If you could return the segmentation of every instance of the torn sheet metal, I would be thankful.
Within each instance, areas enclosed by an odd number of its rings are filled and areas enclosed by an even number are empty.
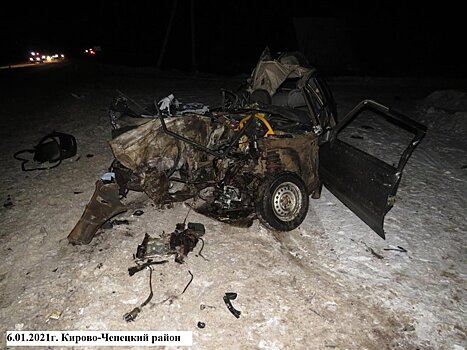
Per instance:
[[[162,171],[170,169],[173,165],[173,161],[178,155],[177,140],[173,137],[165,133],[162,129],[160,120],[156,119],[148,122],[113,139],[109,142],[114,155],[125,167],[138,172],[138,170],[147,166]],[[211,127],[209,118],[202,118],[195,116],[187,116],[183,117],[174,117],[166,121],[167,128],[176,132],[181,132],[186,137],[194,141],[207,146],[207,142]],[[181,152],[185,159],[190,157],[190,148],[187,144],[182,144]]]
[[[310,71],[310,68],[304,67],[298,64],[298,60],[291,60],[289,56],[284,57],[283,59],[277,60],[274,59],[264,51],[260,60],[256,66],[250,78],[251,90],[266,90],[270,96],[274,95],[279,87],[288,79],[293,78],[300,78]]]
[[[85,210],[78,222],[68,236],[68,241],[73,244],[89,244],[100,227],[108,220],[114,216],[127,210],[126,206],[121,203],[119,197],[119,186],[115,183],[105,183],[98,179],[92,198],[86,206]]]

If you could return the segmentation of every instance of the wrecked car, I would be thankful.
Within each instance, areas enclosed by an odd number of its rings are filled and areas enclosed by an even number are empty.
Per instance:
[[[319,198],[323,184],[378,234],[384,238],[384,217],[393,205],[404,167],[413,151],[426,132],[426,127],[400,113],[372,100],[363,100],[338,122],[335,102],[327,83],[300,53],[284,53],[274,57],[266,49],[250,77],[237,91],[222,91],[222,102],[219,108],[210,109],[197,105],[183,106],[172,96],[144,108],[121,93],[113,102],[109,111],[114,133],[110,145],[115,158],[111,168],[122,197],[128,190],[143,191],[158,205],[195,198],[194,210],[225,222],[241,225],[250,225],[256,218],[268,228],[279,231],[289,231],[298,227],[308,214],[309,197]],[[395,164],[391,165],[341,140],[338,136],[350,121],[367,109],[413,135]],[[70,241],[79,243],[80,232],[75,232]]]

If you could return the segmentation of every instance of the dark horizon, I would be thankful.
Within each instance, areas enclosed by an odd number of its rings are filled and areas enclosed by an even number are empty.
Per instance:
[[[230,2],[206,1],[178,1],[169,38],[162,61],[160,56],[175,0],[162,3],[150,1],[130,2],[120,0],[109,3],[80,2],[70,8],[68,3],[35,3],[2,12],[0,25],[2,46],[1,62],[8,63],[26,56],[29,50],[52,49],[65,51],[72,57],[81,57],[85,48],[95,45],[101,46],[100,60],[111,63],[141,66],[158,66],[163,69],[197,70],[203,72],[231,74],[249,73],[265,46],[269,46],[272,51],[304,51],[312,64],[329,74],[393,76],[430,76],[467,77],[467,60],[462,48],[462,21],[456,19],[456,10],[444,11],[431,4],[420,6],[402,3],[379,3],[339,4],[335,2],[296,2],[279,3],[235,1]],[[194,63],[192,55],[192,15],[194,19]]]

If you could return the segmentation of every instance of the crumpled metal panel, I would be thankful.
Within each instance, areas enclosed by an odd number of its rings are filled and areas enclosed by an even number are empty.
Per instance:
[[[297,173],[304,181],[310,194],[319,186],[318,167],[318,137],[311,133],[296,135],[291,138],[280,138],[276,137],[264,138],[257,141],[262,152],[262,159],[264,171],[266,173],[286,171]]]
[[[113,153],[116,159],[120,161],[124,166],[134,171],[147,166],[162,171],[170,169],[173,165],[173,160],[176,159],[178,152],[177,139],[163,132],[159,119],[154,119],[117,137],[109,142]],[[166,121],[167,128],[188,138],[200,144],[206,144],[211,130],[210,119],[197,116],[185,116],[172,118]],[[188,158],[192,155],[190,151],[192,147],[185,143],[179,143],[179,145],[182,156]]]
[[[279,63],[281,62],[275,61],[260,61],[253,72],[251,86],[252,90],[256,90],[260,89],[265,90],[272,96],[276,93],[277,89],[281,86],[284,81],[289,78],[300,78],[310,71],[310,69],[302,67],[298,65]]]
[[[67,237],[70,243],[75,244],[89,244],[100,227],[108,220],[114,216],[127,210],[126,206],[120,202],[119,198],[118,185],[115,183],[105,183],[100,180],[98,180],[95,185],[96,187],[93,195],[81,217],[78,222]]]

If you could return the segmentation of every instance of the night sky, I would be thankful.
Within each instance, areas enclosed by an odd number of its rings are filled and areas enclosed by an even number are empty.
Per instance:
[[[461,9],[447,3],[412,4],[408,1],[341,3],[334,1],[252,1],[178,0],[168,43],[160,67],[164,69],[196,70],[215,73],[234,74],[249,72],[266,45],[273,51],[304,51],[313,65],[330,74],[400,76],[444,76],[467,77],[466,31]],[[103,62],[143,66],[157,66],[175,0],[169,1],[121,1],[40,2],[32,3],[24,2],[5,7],[0,13],[0,38],[2,45],[1,62],[6,63],[23,59],[30,50],[63,50],[71,57],[81,57],[85,48],[98,44],[103,48],[97,58]],[[194,20],[194,58],[192,50],[192,16]]]

